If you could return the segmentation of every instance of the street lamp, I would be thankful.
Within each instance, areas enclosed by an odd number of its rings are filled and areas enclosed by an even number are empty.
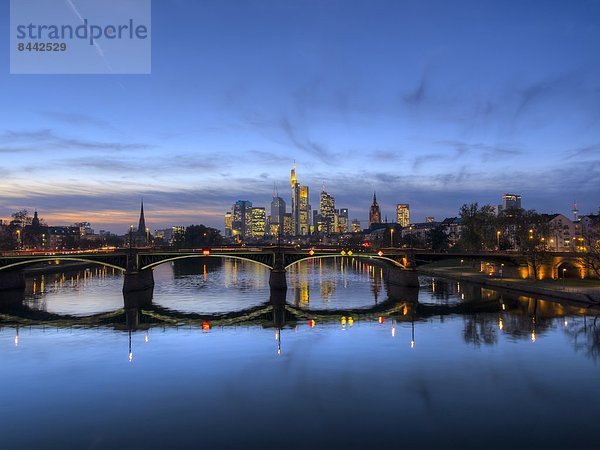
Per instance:
[[[496,234],[497,236],[497,249],[499,252],[500,248],[500,238],[501,232],[499,229]]]
[[[565,276],[566,268],[563,268],[562,271],[562,277],[563,289],[565,285]]]
[[[391,228],[390,230],[391,240],[391,247],[395,247],[394,246],[393,238],[394,228]]]
[[[500,273],[500,277],[502,280],[503,276],[503,271],[504,263],[501,263]]]

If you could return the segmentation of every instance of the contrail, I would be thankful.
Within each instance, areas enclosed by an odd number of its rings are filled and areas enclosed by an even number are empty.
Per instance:
[[[93,44],[101,57],[105,63],[108,69],[111,73],[115,73],[112,67],[106,58],[104,53],[102,49],[95,39],[91,39],[93,40]],[[80,20],[83,24],[84,23],[84,19],[83,18],[73,3],[72,0],[65,0],[66,2],[71,8]]]

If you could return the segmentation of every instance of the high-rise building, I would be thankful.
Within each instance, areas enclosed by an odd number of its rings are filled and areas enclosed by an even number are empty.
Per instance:
[[[264,237],[266,232],[266,213],[264,207],[252,207],[252,216],[251,233],[252,237]]]
[[[354,233],[358,233],[362,231],[361,224],[359,220],[355,219],[353,219],[351,224],[352,232]]]
[[[330,194],[325,191],[325,186],[323,186],[323,189],[320,195],[320,206],[319,215],[321,223],[319,224],[320,230],[325,233],[335,233],[335,199]]]
[[[252,202],[248,201],[240,200],[233,205],[232,236],[249,237],[252,235]]]
[[[231,237],[232,235],[233,216],[231,211],[229,211],[225,213],[225,236],[227,237]]]
[[[296,176],[296,167],[294,162],[294,166],[291,171],[290,182],[292,193],[292,216],[293,230],[292,234],[296,236],[304,236],[309,234],[310,230],[311,208],[309,202],[309,190],[308,186],[303,186],[298,183]]]
[[[336,227],[336,231],[339,233],[347,233],[349,230],[348,213],[348,209],[346,208],[342,208],[336,211],[337,222]]]
[[[502,197],[502,208],[503,210],[510,209],[521,209],[521,196],[522,195],[505,193]]]
[[[271,203],[271,208],[270,223],[271,229],[276,230],[272,227],[275,226],[278,234],[279,230],[283,230],[284,221],[284,217],[286,212],[286,204],[284,200],[275,194]]]
[[[369,217],[369,227],[370,227],[374,224],[380,224],[381,222],[381,214],[379,206],[376,199],[376,193],[374,192],[373,198],[373,202],[370,208]]]
[[[290,213],[285,213],[284,217],[283,234],[283,235],[287,236],[291,236],[293,233],[293,221],[292,214]]]
[[[407,227],[410,223],[410,211],[409,204],[397,204],[396,211],[396,222],[403,227]]]

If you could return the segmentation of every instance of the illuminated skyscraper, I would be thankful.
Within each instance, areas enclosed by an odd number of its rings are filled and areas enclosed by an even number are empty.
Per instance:
[[[264,237],[266,230],[266,215],[264,207],[252,207],[252,214],[251,235],[254,237]]]
[[[311,208],[309,202],[309,190],[308,186],[301,186],[297,180],[296,175],[296,167],[294,162],[294,166],[291,171],[290,182],[292,193],[292,218],[293,230],[292,234],[296,236],[304,236],[309,234],[310,228],[310,216]]]
[[[351,224],[352,232],[354,233],[358,233],[362,231],[361,224],[359,220],[357,219],[353,219]]]
[[[233,216],[231,211],[227,211],[225,215],[225,236],[228,237],[232,236],[232,230]]]
[[[409,204],[397,204],[396,213],[396,222],[403,227],[408,227],[410,223],[410,213]]]
[[[381,214],[379,206],[376,199],[376,193],[374,192],[373,198],[373,202],[370,208],[369,217],[369,227],[370,227],[374,224],[380,224],[381,222]]]
[[[319,218],[320,216],[319,231],[326,233],[335,233],[335,199],[330,194],[325,191],[325,187],[323,184],[323,189],[320,195],[320,211]]]
[[[240,200],[235,203],[233,207],[232,234],[233,236],[250,237],[252,233],[252,202]]]
[[[517,194],[513,194],[505,193],[502,198],[502,208],[503,210],[510,209],[521,209],[521,196]]]
[[[271,215],[270,224],[276,226],[277,233],[283,232],[284,224],[284,218],[286,211],[286,202],[275,194],[271,203]]]
[[[347,208],[343,208],[341,209],[336,211],[337,224],[336,227],[336,232],[341,233],[346,233],[349,231],[348,214],[348,210]]]

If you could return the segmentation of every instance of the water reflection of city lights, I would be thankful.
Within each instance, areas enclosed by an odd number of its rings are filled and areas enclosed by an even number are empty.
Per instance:
[[[348,324],[349,326],[353,326],[354,322],[354,321],[353,317],[349,317],[348,320]]]
[[[501,318],[499,318],[498,324],[498,328],[501,330],[503,330],[503,319]]]
[[[132,362],[133,358],[133,353],[131,352],[129,352],[128,358],[129,362]]]
[[[564,321],[564,326],[567,327],[568,326],[568,322],[566,318]]]
[[[531,336],[531,341],[534,342],[536,341],[536,335],[535,331],[532,331]]]
[[[411,340],[410,345],[411,349],[413,349],[415,345],[415,341],[413,340]]]
[[[19,341],[19,337],[18,333],[15,335],[14,342],[15,347],[18,347]]]
[[[308,325],[309,323],[309,327],[313,328],[316,324],[315,320],[311,319],[310,321],[309,319]]]
[[[202,331],[209,331],[211,328],[211,326],[209,322],[204,321],[203,323],[202,321]]]
[[[146,343],[149,342],[149,336],[147,332],[146,333],[144,337],[144,340]]]
[[[502,304],[502,310],[506,310],[506,305],[504,304]]]
[[[379,316],[378,321],[381,325],[382,324],[385,322],[385,318],[383,316]]]

